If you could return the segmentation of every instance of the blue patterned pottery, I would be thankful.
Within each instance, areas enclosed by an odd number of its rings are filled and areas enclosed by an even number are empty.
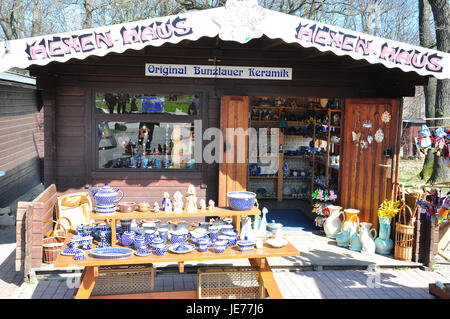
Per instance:
[[[76,260],[81,260],[86,259],[86,255],[82,250],[78,250],[74,256],[73,259]]]
[[[145,241],[148,245],[152,245],[151,244],[153,240],[156,236],[156,231],[151,229],[147,229],[145,232],[144,237],[145,237]]]
[[[135,255],[143,257],[152,254],[152,250],[150,249],[140,248],[136,250]]]
[[[92,226],[84,226],[83,231],[84,231],[84,235],[87,236],[93,236],[93,231],[94,227]]]
[[[117,191],[112,188],[106,184],[104,184],[106,185],[100,188],[96,187],[95,189],[91,188],[90,189],[91,192],[94,198],[98,204],[103,205],[108,205],[115,204],[123,198],[124,194],[119,188]],[[121,193],[121,195],[119,198],[119,193]]]
[[[71,242],[66,248],[65,247],[61,253],[63,255],[75,255],[78,251],[79,249],[74,247],[74,244]]]
[[[82,236],[78,235],[75,235],[71,237],[70,241],[73,245],[74,248],[78,248],[82,247],[82,240],[83,242]]]
[[[210,237],[211,241],[216,241],[220,230],[220,227],[218,226],[213,226],[215,225],[211,226],[210,226],[208,230],[209,230],[210,234]]]
[[[227,249],[228,245],[228,241],[221,241],[217,240],[214,244],[214,251],[217,253],[222,253]]]
[[[162,227],[160,229],[159,227],[157,232],[160,238],[165,242],[167,242],[168,236],[168,228]]]
[[[255,204],[256,194],[252,192],[242,191],[238,191],[234,192],[228,192],[227,195],[229,205],[232,210],[242,211],[245,210],[250,210]]]
[[[134,239],[134,245],[136,249],[145,248],[146,248],[147,245],[146,240],[144,236],[140,234],[137,234]]]
[[[238,249],[242,252],[249,251],[253,250],[255,246],[255,242],[250,240],[239,240],[238,242],[237,240]]]
[[[158,245],[164,244],[165,246],[166,242],[166,241],[158,236],[157,236],[152,240],[151,245],[151,247],[154,248]]]
[[[164,255],[167,251],[168,249],[166,245],[162,243],[158,244],[157,244],[154,246],[156,255]]]
[[[135,241],[135,233],[131,231],[127,231],[122,234],[123,235],[117,234],[117,235],[119,242],[123,245],[129,247],[133,246]]]
[[[190,236],[187,230],[181,229],[178,231],[174,231],[170,232],[171,235],[170,240],[172,244],[181,243],[186,243],[190,238]]]
[[[82,249],[89,250],[92,248],[93,238],[92,236],[83,236],[82,239]]]
[[[200,239],[197,244],[198,244],[198,249],[200,252],[204,252],[208,251],[208,247],[209,249],[210,244],[209,240],[205,239]]]

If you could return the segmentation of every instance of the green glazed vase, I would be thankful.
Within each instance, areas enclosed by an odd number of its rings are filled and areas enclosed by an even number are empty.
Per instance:
[[[389,218],[379,217],[379,223],[380,227],[379,234],[378,238],[375,239],[376,253],[384,255],[386,255],[390,254],[394,245],[394,244],[391,238],[390,240],[391,224],[392,218]]]

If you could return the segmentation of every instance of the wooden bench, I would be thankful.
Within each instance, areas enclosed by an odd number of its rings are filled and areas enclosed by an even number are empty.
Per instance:
[[[26,279],[33,268],[38,268],[42,266],[43,252],[42,241],[45,234],[54,226],[50,223],[43,224],[43,220],[53,219],[55,206],[57,202],[57,191],[56,186],[52,184],[36,198],[31,202],[18,202],[16,221],[16,271],[23,271]]]

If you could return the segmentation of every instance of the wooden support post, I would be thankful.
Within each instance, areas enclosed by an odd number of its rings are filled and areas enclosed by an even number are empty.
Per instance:
[[[268,296],[272,299],[284,299],[279,289],[270,267],[268,263],[266,258],[259,258],[257,259],[249,259],[251,265],[259,268],[261,278],[263,282]]]
[[[80,286],[77,291],[76,294],[75,298],[78,299],[88,299],[90,296],[95,285],[96,279],[98,275],[98,267],[89,266],[84,269],[82,276],[83,280],[80,282]]]
[[[180,273],[184,273],[184,263],[185,262],[182,261],[178,262],[178,266],[179,270]]]

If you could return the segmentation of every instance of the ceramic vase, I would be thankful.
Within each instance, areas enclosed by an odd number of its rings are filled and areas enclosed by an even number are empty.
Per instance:
[[[375,239],[376,253],[386,255],[390,254],[392,249],[394,245],[392,239],[390,239],[391,226],[391,222],[392,218],[389,218],[379,217],[379,226],[380,224],[379,234],[378,238]]]

